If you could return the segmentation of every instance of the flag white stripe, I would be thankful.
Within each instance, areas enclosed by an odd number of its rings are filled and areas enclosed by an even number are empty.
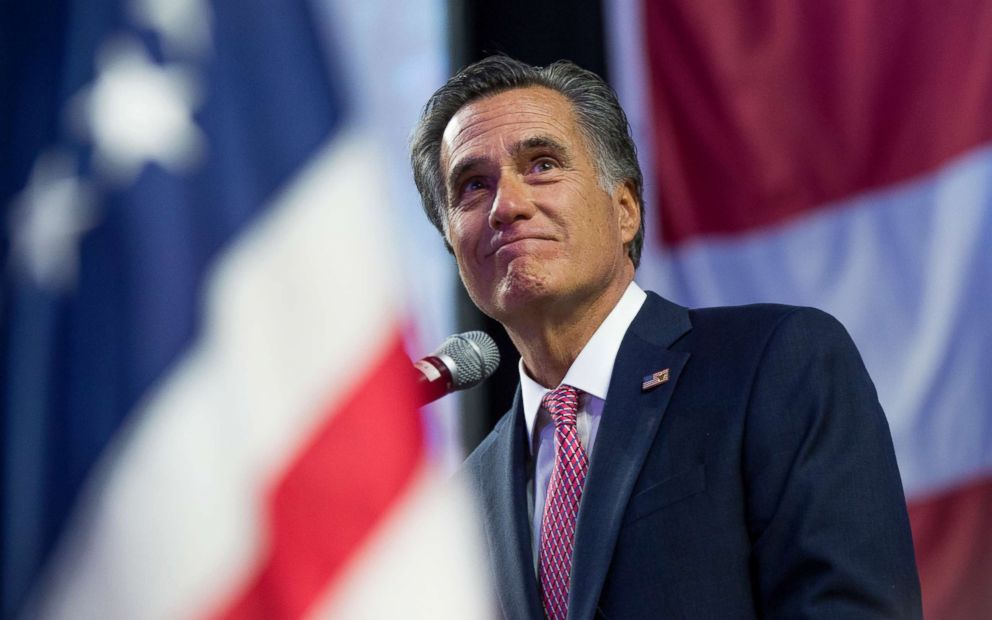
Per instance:
[[[430,465],[423,467],[399,503],[365,546],[362,554],[352,563],[342,578],[332,585],[307,617],[343,620],[375,618],[433,619],[495,617],[495,603],[482,585],[488,572],[483,544],[476,527],[471,526],[479,520],[472,507],[474,503],[461,479],[443,481],[440,473]],[[458,545],[452,549],[452,541],[458,541]]]

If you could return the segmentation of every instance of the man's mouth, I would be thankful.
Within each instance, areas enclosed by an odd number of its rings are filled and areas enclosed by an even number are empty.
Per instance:
[[[508,237],[493,241],[493,248],[487,256],[494,255],[502,250],[507,251],[514,250],[518,248],[522,248],[529,244],[528,242],[537,242],[550,240],[549,238],[535,235],[515,235],[517,236]]]

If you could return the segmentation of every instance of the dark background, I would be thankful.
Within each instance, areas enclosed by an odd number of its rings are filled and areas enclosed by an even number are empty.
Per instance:
[[[602,76],[609,81],[606,58],[603,10],[599,1],[585,0],[569,3],[566,11],[559,4],[508,0],[500,2],[485,2],[481,0],[453,0],[449,3],[451,68],[455,71],[490,54],[503,53],[532,64],[544,66],[560,59],[567,59]],[[511,405],[518,380],[518,354],[501,325],[479,312],[459,284],[457,320],[459,331],[480,329],[493,336],[499,348],[502,362],[493,377],[463,395],[461,417],[462,441],[466,452],[471,451],[485,436]]]

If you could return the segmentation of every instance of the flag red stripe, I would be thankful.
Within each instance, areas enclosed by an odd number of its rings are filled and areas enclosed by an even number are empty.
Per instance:
[[[424,457],[422,430],[410,371],[397,328],[383,356],[369,365],[368,370],[346,397],[329,404],[325,423],[304,446],[267,498],[267,552],[250,582],[215,618],[280,620],[300,617],[331,584],[406,490]]]
[[[953,11],[940,2],[892,0],[847,3],[782,0],[753,1],[729,12],[723,3],[678,0],[659,2],[643,1],[658,196],[661,233],[667,243],[676,244],[698,235],[742,232],[781,222],[810,209],[932,170],[950,158],[992,140],[992,3],[976,0],[955,3]]]
[[[989,525],[992,514],[992,476],[924,500],[910,502],[909,510],[923,594],[925,617],[947,620],[983,618],[992,618],[992,530]]]

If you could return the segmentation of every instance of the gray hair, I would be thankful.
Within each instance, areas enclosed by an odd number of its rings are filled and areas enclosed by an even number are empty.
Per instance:
[[[590,148],[597,168],[599,186],[610,193],[619,182],[630,182],[634,187],[640,208],[640,227],[628,248],[628,254],[636,269],[639,263],[644,234],[643,179],[627,119],[613,89],[597,75],[568,61],[559,61],[544,67],[536,67],[503,55],[491,56],[466,67],[435,92],[425,106],[411,140],[411,160],[415,180],[427,217],[443,236],[447,198],[440,160],[442,136],[451,118],[465,105],[480,99],[514,89],[541,86],[558,92],[571,103],[581,132]]]

